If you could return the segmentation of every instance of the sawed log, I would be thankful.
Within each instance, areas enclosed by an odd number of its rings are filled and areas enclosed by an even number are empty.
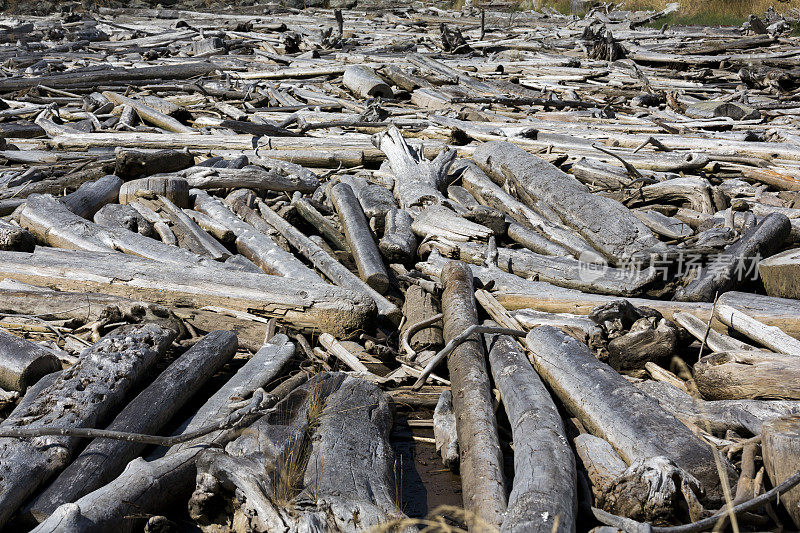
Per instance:
[[[31,385],[35,383],[43,376],[61,369],[61,364],[57,356],[49,349],[12,334],[4,329],[0,328],[0,385],[3,389],[23,392]]]
[[[63,373],[48,387],[42,390],[33,402],[23,411],[16,411],[3,422],[0,427],[94,427],[115,410],[127,394],[153,363],[163,356],[167,348],[175,337],[176,332],[151,324],[122,327],[114,331],[84,351],[75,365]],[[3,489],[0,493],[0,526],[4,525],[22,503],[54,474],[66,467],[80,442],[78,438],[60,436],[49,436],[30,439],[0,438],[0,477],[3,481]]]

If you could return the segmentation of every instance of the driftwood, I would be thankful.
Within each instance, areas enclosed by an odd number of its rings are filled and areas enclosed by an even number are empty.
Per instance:
[[[358,531],[403,516],[397,509],[394,497],[393,453],[388,440],[391,427],[391,417],[386,396],[372,384],[345,375],[322,373],[291,393],[275,410],[252,425],[248,432],[227,445],[225,450],[204,450],[198,461],[197,486],[190,502],[190,514],[197,519],[213,525],[215,502],[234,490],[243,496],[233,507],[235,521],[241,521],[254,529],[268,531],[285,531],[311,527],[341,531]]]
[[[81,185],[76,191],[65,196],[62,201],[69,210],[79,216],[91,220],[94,215],[100,208],[106,204],[116,202],[123,181],[118,176],[108,175],[94,182],[87,182]]]
[[[23,410],[16,411],[3,422],[0,427],[66,427],[94,425],[113,412],[147,369],[163,355],[176,333],[154,325],[138,325],[118,329],[84,352],[76,365],[61,375],[46,388],[40,391],[35,400]],[[3,460],[0,469],[5,489],[0,495],[0,523],[5,524],[25,499],[52,476],[68,464],[79,443],[74,437],[37,437],[29,442],[8,437],[0,439],[0,456]],[[51,409],[54,403],[71,407],[62,409]],[[104,397],[102,402],[93,401],[98,397]]]
[[[339,216],[350,249],[357,266],[361,278],[371,287],[380,293],[385,293],[389,287],[389,278],[373,234],[369,227],[366,217],[352,189],[346,183],[339,183],[330,189],[331,199]]]
[[[773,296],[798,299],[800,294],[794,281],[798,275],[798,267],[800,267],[800,262],[798,256],[798,249],[794,248],[771,256],[762,260],[758,264],[759,276],[768,295]]]
[[[585,186],[549,163],[509,143],[494,142],[483,144],[474,151],[473,158],[478,165],[497,182],[513,184],[520,197],[525,200],[529,207],[533,207],[536,201],[543,201],[556,211],[564,223],[572,227],[594,247],[605,255],[613,264],[634,259],[643,253],[659,248],[658,241],[649,229],[640,222],[622,205],[611,199],[592,195]],[[620,221],[612,229],[603,221],[611,219]]]
[[[133,150],[119,150],[116,154],[114,174],[125,180],[149,176],[156,174],[176,172],[191,167],[194,163],[194,156],[187,151],[166,150],[151,152],[141,152]],[[176,199],[169,197],[174,201]]]
[[[792,337],[783,332],[780,327],[767,325],[754,318],[749,314],[725,302],[715,308],[715,316],[724,324],[772,350],[785,354],[800,355],[800,340]]]
[[[457,153],[451,150],[441,152],[433,161],[426,160],[420,150],[413,147],[406,142],[397,128],[391,127],[388,131],[373,138],[374,145],[385,153],[395,177],[394,193],[402,209],[426,206],[424,205],[447,203],[442,191],[446,187],[447,173]]]
[[[5,330],[0,328],[0,385],[3,389],[24,392],[29,386],[34,384],[43,376],[61,369],[61,365],[56,355],[51,350],[16,336]]]
[[[717,293],[735,289],[747,272],[752,272],[756,267],[758,258],[767,257],[779,249],[789,236],[791,225],[788,218],[781,214],[773,213],[764,218],[757,226],[749,231],[733,244],[726,248],[723,254],[716,258],[685,287],[677,292],[675,299],[683,301],[712,301]]]
[[[453,389],[457,391],[453,398],[460,452],[460,466],[465,509],[474,513],[483,523],[496,527],[501,525],[506,505],[501,454],[498,439],[496,422],[491,403],[489,378],[484,359],[483,345],[475,338],[458,346],[448,357],[448,366]],[[463,262],[449,262],[443,270],[441,278],[445,288],[442,300],[442,309],[444,316],[444,338],[448,341],[472,325],[478,325],[471,271]]]
[[[124,254],[109,254],[40,248],[32,254],[13,252],[0,252],[0,275],[25,282],[56,287],[62,290],[85,290],[120,296],[130,295],[134,291],[141,297],[153,302],[168,305],[189,305],[199,308],[205,305],[216,305],[242,311],[255,311],[303,328],[318,328],[335,334],[362,327],[375,316],[376,305],[365,296],[345,289],[323,284],[314,285],[275,276],[240,272],[230,275],[230,270],[211,269],[184,264],[173,267]],[[64,260],[70,263],[70,272],[67,276],[59,267]]]
[[[793,415],[776,419],[766,423],[762,429],[762,448],[764,456],[764,462],[770,481],[777,486],[789,477],[800,468],[798,461],[798,415]],[[780,499],[796,526],[800,527],[800,509],[798,505],[800,501],[800,491],[796,487],[791,490],[781,493]]]
[[[62,505],[36,529],[39,533],[59,531],[79,531],[125,532],[136,531],[147,519],[142,513],[156,513],[166,511],[177,502],[190,496],[195,478],[195,458],[205,447],[201,443],[224,444],[232,438],[230,431],[221,430],[192,441],[170,447],[164,456],[148,461],[140,458],[133,460],[114,481],[82,497],[74,503]],[[183,434],[225,419],[229,416],[231,402],[238,398],[246,398],[275,378],[294,354],[294,347],[285,335],[277,335],[260,350],[199,409],[184,426]]]
[[[796,355],[786,355],[756,351],[726,352],[711,354],[700,359],[694,366],[694,374],[695,382],[703,397],[711,400],[736,399],[786,399],[795,400],[800,399],[800,390],[796,386],[797,375],[800,371],[800,358]]]
[[[206,336],[180,357],[121,411],[106,429],[147,434],[157,432],[191,397],[199,388],[235,354],[237,343],[236,337],[232,332],[216,331]],[[95,439],[86,447],[45,491],[36,498],[26,511],[40,521],[52,514],[59,505],[72,502],[110,482],[119,475],[127,464],[138,456],[145,446],[137,444],[105,439]]]
[[[501,531],[574,531],[577,504],[575,458],[567,443],[564,427],[559,413],[543,383],[531,366],[516,340],[510,337],[498,335],[486,338],[486,345],[495,383],[500,391],[503,403],[511,425],[514,445],[514,481]]]
[[[629,465],[635,461],[663,455],[676,465],[699,480],[709,502],[722,501],[722,488],[715,464],[714,452],[685,426],[661,407],[656,401],[640,392],[617,373],[608,370],[608,366],[596,359],[587,346],[550,326],[544,326],[531,331],[526,339],[534,367],[542,378],[571,412],[594,434],[607,440]],[[719,458],[730,479],[735,480],[734,470],[724,459]],[[586,382],[594,383],[592,387],[585,387]]]
[[[350,65],[345,70],[343,76],[343,84],[356,95],[363,98],[370,98],[374,97],[391,98],[393,93],[389,85],[384,82],[371,68],[361,65]]]
[[[156,235],[154,227],[145,217],[134,208],[129,205],[113,204],[108,204],[96,212],[92,220],[99,225],[111,228],[118,227],[149,237],[153,237]]]
[[[456,416],[453,410],[452,393],[450,390],[445,390],[441,394],[434,410],[433,417],[433,428],[436,450],[442,458],[443,464],[450,469],[457,469],[459,462],[459,451]]]
[[[381,252],[386,259],[391,263],[408,263],[414,256],[417,249],[417,240],[412,229],[413,220],[410,214],[406,211],[402,209],[392,209],[386,213],[383,236],[381,238],[378,245]]]

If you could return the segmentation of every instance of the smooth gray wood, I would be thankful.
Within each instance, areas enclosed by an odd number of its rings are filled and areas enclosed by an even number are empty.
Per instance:
[[[111,228],[119,227],[152,238],[155,234],[155,230],[152,224],[130,205],[113,204],[109,204],[104,206],[94,215],[93,220],[97,224]]]
[[[96,181],[83,183],[77,190],[64,196],[61,200],[70,211],[83,218],[91,220],[96,212],[102,207],[107,204],[117,202],[122,184],[122,180],[118,177],[114,175],[107,175]]]
[[[191,397],[225,364],[235,355],[237,347],[237,337],[232,331],[214,331],[204,337],[172,363],[146,388],[127,404],[105,429],[134,433],[156,434]],[[70,503],[110,482],[118,476],[129,462],[139,456],[146,445],[111,439],[94,439],[86,447],[44,492],[39,495],[25,510],[40,522],[49,516],[63,503]]]
[[[331,200],[335,207],[345,232],[345,236],[359,272],[360,277],[371,287],[380,293],[385,293],[389,287],[389,278],[381,255],[365,215],[351,187],[344,183],[339,183],[330,189]]]
[[[44,375],[61,370],[61,364],[57,356],[49,349],[12,334],[4,329],[0,328],[0,387],[4,389],[23,392],[31,385],[35,383]]]
[[[113,331],[81,354],[79,361],[40,393],[24,412],[19,412],[3,421],[0,427],[56,427],[95,426],[115,411],[131,389],[153,363],[163,356],[166,349],[175,337],[175,333],[152,324],[123,327]],[[0,494],[0,525],[4,525],[21,504],[54,474],[66,467],[79,444],[79,439],[59,436],[29,439],[0,438],[0,476],[3,480],[3,490]],[[63,407],[53,408],[55,404]]]
[[[456,419],[452,402],[452,392],[450,389],[442,391],[433,413],[433,430],[436,449],[437,453],[441,456],[444,466],[454,470],[458,467],[459,461],[459,452],[458,439],[456,427]]]
[[[490,381],[482,344],[477,336],[461,344],[450,353],[447,360],[452,390],[456,391],[453,400],[460,451],[460,463],[464,508],[491,526],[499,527],[502,523],[506,505],[502,457],[492,403]],[[444,339],[448,342],[469,327],[478,324],[472,274],[466,264],[452,260],[442,269],[441,278],[444,288],[442,300],[442,309],[444,316]]]
[[[150,176],[125,182],[121,187],[119,193],[119,203],[124,204],[129,204],[134,202],[140,197],[151,197],[162,196],[167,198],[179,207],[184,208],[189,207],[189,195],[188,197],[189,186],[185,179],[180,177],[160,176]],[[184,152],[175,152],[181,154]]]
[[[745,352],[724,352],[711,354],[701,358],[693,367],[695,382],[704,399],[715,400],[769,399],[800,400],[800,354],[787,355],[760,351],[747,351]]]
[[[313,205],[309,199],[300,197],[294,197],[291,204],[296,208],[299,215],[304,219],[322,235],[326,238],[327,241],[340,250],[350,251],[349,245],[342,231],[327,218]]]
[[[575,531],[577,508],[576,467],[574,455],[568,443],[562,419],[549,393],[531,365],[515,338],[500,335],[492,336],[486,335],[485,341],[495,385],[500,391],[503,404],[511,426],[514,446],[514,479],[501,531],[510,532],[522,531],[547,533]]]
[[[628,464],[658,456],[665,456],[678,466],[698,479],[705,489],[707,502],[721,502],[724,496],[711,448],[674,417],[662,408],[655,400],[641,392],[615,371],[597,359],[586,345],[550,326],[542,326],[531,331],[526,338],[533,365],[539,375],[570,412],[579,419],[590,432],[608,441]],[[732,466],[724,457],[720,457],[721,464],[728,472],[729,479],[734,483],[737,476]]]
[[[339,178],[340,182],[348,184],[352,189],[358,199],[367,218],[371,220],[374,218],[377,231],[383,231],[387,213],[397,208],[396,202],[390,190],[378,184],[370,182],[363,178],[346,175]]]
[[[407,263],[414,259],[417,248],[417,240],[412,229],[413,220],[410,214],[406,211],[402,209],[392,209],[385,214],[384,233],[378,245],[381,252],[389,263]]]
[[[620,264],[663,247],[653,233],[624,206],[615,200],[590,193],[586,186],[548,162],[508,142],[495,141],[480,145],[473,154],[473,160],[493,179],[501,184],[508,182],[524,202],[533,207],[538,199],[545,202],[557,212],[564,224],[573,228],[613,264]]]
[[[357,96],[364,98],[372,98],[377,97],[388,98],[392,98],[393,94],[391,89],[375,72],[372,68],[362,65],[348,65],[345,69],[341,83]]]

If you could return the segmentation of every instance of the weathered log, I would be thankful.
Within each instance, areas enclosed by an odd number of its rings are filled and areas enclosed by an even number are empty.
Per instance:
[[[143,122],[147,122],[165,130],[178,133],[192,133],[198,131],[193,128],[186,126],[176,119],[164,114],[144,103],[110,91],[104,91],[103,96],[112,102],[118,105],[126,105],[135,110]]]
[[[94,182],[88,182],[84,183],[75,191],[65,196],[61,200],[70,211],[83,218],[91,220],[94,215],[100,208],[109,203],[116,203],[118,198],[122,180],[118,177],[114,175],[108,175]]]
[[[319,182],[315,174],[308,170],[288,162],[278,162],[282,165],[274,165],[274,168],[267,169],[253,165],[248,165],[240,169],[196,166],[183,171],[177,174],[187,180],[189,187],[203,189],[234,188],[245,188],[257,190],[312,192],[319,186]]]
[[[500,391],[503,404],[511,426],[514,446],[514,482],[500,531],[567,532],[575,530],[577,507],[575,458],[567,442],[562,419],[549,393],[522,351],[516,339],[506,336],[496,335],[485,339],[494,381]]]
[[[589,255],[598,253],[581,237],[562,224],[558,216],[539,202],[533,207],[542,209],[542,214],[519,201],[492,181],[485,173],[472,162],[459,162],[455,165],[457,170],[461,170],[461,175],[462,184],[482,203],[500,210],[525,227],[541,235],[549,241],[566,249],[575,257],[579,257],[584,253]],[[509,227],[509,236],[513,237]]]
[[[325,284],[315,284],[264,274],[214,269],[186,264],[171,265],[127,255],[38,248],[33,254],[14,252],[0,252],[0,276],[30,283],[55,287],[64,290],[77,290],[124,296],[135,294],[142,299],[171,306],[189,306],[199,308],[210,304],[242,311],[255,312],[301,328],[315,328],[341,335],[356,329],[365,329],[369,321],[374,319],[376,308],[374,302],[362,294]],[[63,265],[70,265],[66,272]],[[234,277],[228,272],[237,272]]]
[[[146,219],[135,209],[129,205],[113,204],[109,204],[102,207],[93,217],[94,222],[99,225],[111,228],[122,228],[152,238],[155,234],[155,230],[152,224]]]
[[[392,126],[388,131],[373,137],[373,144],[385,153],[395,177],[394,193],[400,204],[401,208],[405,209],[447,202],[442,192],[446,184],[448,171],[457,153],[453,150],[444,150],[431,161],[426,160],[421,150],[409,145],[402,136],[397,128]]]
[[[13,251],[28,252],[32,251],[35,245],[35,240],[32,234],[25,229],[4,220],[0,220],[0,250]]]
[[[413,220],[410,214],[404,210],[395,208],[386,213],[384,227],[384,232],[382,237],[379,242],[379,248],[384,257],[391,263],[408,263],[414,258],[417,247],[417,240],[412,229]]]
[[[207,335],[177,359],[119,413],[106,429],[133,433],[156,434],[172,417],[198,390],[212,376],[235,354],[237,346],[236,334],[228,331],[216,331]],[[83,496],[109,483],[119,475],[128,463],[139,455],[146,445],[109,439],[94,439],[43,493],[38,496],[26,510],[39,522],[51,515],[60,504],[74,502]]]
[[[434,410],[433,417],[433,428],[435,444],[437,453],[441,456],[444,466],[454,470],[458,467],[459,461],[459,450],[456,418],[453,410],[452,395],[452,390],[444,390],[441,394]]]
[[[463,218],[450,209],[441,205],[429,205],[417,213],[411,226],[414,233],[423,238],[438,237],[454,241],[468,241],[472,240],[487,241],[493,234],[492,230],[482,225],[470,221]]]
[[[233,231],[226,226],[218,222],[207,215],[194,210],[186,208],[183,212],[192,219],[196,223],[207,232],[213,236],[219,241],[225,244],[231,244],[235,242],[236,237]]]
[[[415,285],[410,285],[406,291],[403,309],[403,314],[406,320],[401,331],[401,338],[405,338],[410,327],[420,322],[429,320],[439,313],[439,306],[432,294]],[[437,324],[430,325],[411,334],[408,340],[409,346],[416,352],[423,350],[437,350],[444,345],[441,326]]]
[[[754,318],[747,313],[736,308],[734,303],[719,303],[715,308],[715,316],[724,324],[772,350],[779,353],[800,356],[800,340],[792,337],[783,332],[779,326],[769,326]]]
[[[4,389],[23,392],[31,385],[35,383],[43,376],[61,369],[61,364],[57,356],[49,349],[14,335],[4,329],[0,329],[0,386]]]
[[[368,285],[300,231],[262,202],[258,202],[259,211],[266,222],[276,229],[292,246],[335,284],[353,291],[361,292],[374,301],[380,315],[386,317],[395,322],[399,321],[401,313],[398,307]]]
[[[770,256],[780,248],[789,236],[792,225],[786,216],[776,213],[772,213],[762,219],[757,226],[749,230],[739,239],[728,247],[705,268],[685,287],[676,291],[675,299],[681,301],[713,301],[716,294],[734,289],[744,281],[748,273],[756,271],[759,258]]]
[[[800,469],[800,418],[800,414],[776,419],[764,424],[762,431],[762,448],[765,467],[771,482],[775,487]],[[800,488],[795,487],[779,495],[780,499],[796,526],[800,528]]]
[[[388,213],[397,208],[396,202],[389,189],[378,184],[369,182],[363,178],[346,175],[339,178],[341,182],[349,185],[352,189],[358,199],[367,218],[374,221],[377,231],[384,231],[384,221]]]
[[[529,250],[536,253],[544,255],[561,256],[568,256],[572,255],[566,248],[549,240],[543,236],[518,223],[513,223],[508,226],[507,232],[509,237]]]
[[[694,315],[686,312],[678,312],[673,315],[674,321],[685,329],[698,340],[705,343],[711,350],[716,352],[757,350],[757,348],[732,337],[730,337],[708,327],[706,323]]]
[[[330,189],[331,200],[336,209],[344,229],[346,238],[361,278],[371,287],[380,293],[385,293],[389,287],[389,278],[373,234],[362,209],[350,186],[344,183],[339,183]]]
[[[230,229],[236,236],[235,243],[238,251],[267,273],[279,275],[298,280],[304,280],[314,283],[324,283],[321,278],[293,255],[285,251],[267,236],[239,218],[221,201],[198,189],[192,189],[191,194],[195,199],[194,209],[205,214]]]
[[[630,370],[644,368],[645,363],[649,362],[662,363],[668,360],[675,352],[678,346],[679,332],[674,324],[658,317],[646,317],[638,320],[631,326],[630,331],[611,340],[608,344],[609,357],[608,364],[616,370]]]
[[[309,199],[300,197],[293,198],[292,204],[297,210],[298,214],[310,224],[332,244],[340,250],[349,251],[349,246],[343,233],[332,222],[319,212]]]
[[[140,530],[148,515],[173,509],[191,495],[196,473],[195,464],[196,455],[208,445],[223,445],[232,438],[231,431],[221,430],[169,448],[166,455],[149,461],[139,458],[132,461],[114,481],[84,496],[74,503],[62,505],[35,530],[40,533],[61,531],[80,532],[127,533]],[[184,434],[225,420],[229,416],[231,403],[241,398],[247,398],[257,389],[265,386],[278,376],[294,353],[294,347],[285,335],[276,335],[260,350],[199,409],[180,433]],[[278,394],[277,390],[285,387],[278,386],[273,392],[278,399],[286,393]]]
[[[389,441],[392,417],[386,396],[372,384],[343,374],[320,374],[294,391],[269,415],[264,416],[224,450],[205,450],[198,460],[197,486],[190,502],[190,514],[196,519],[209,519],[218,502],[234,491],[240,495],[233,506],[233,517],[221,517],[257,530],[271,531],[315,528],[348,532],[360,531],[394,519],[404,519],[395,500],[393,453]]]
[[[694,397],[672,385],[664,382],[648,380],[633,384],[640,390],[658,401],[661,406],[680,420],[690,423],[712,434],[724,436],[728,430],[743,434],[759,435],[764,423],[776,418],[790,414],[800,414],[800,401],[758,400],[719,400],[709,401]]]
[[[42,391],[26,410],[6,419],[0,427],[67,427],[94,426],[112,413],[147,369],[162,356],[175,336],[174,332],[155,325],[136,325],[117,329],[83,352],[78,362]],[[78,438],[52,436],[23,440],[6,437],[0,439],[0,476],[3,480],[3,490],[0,494],[0,524],[5,524],[25,499],[52,476],[68,464],[79,443]],[[52,409],[53,404],[71,407],[62,409]]]
[[[610,198],[593,195],[585,185],[546,161],[510,143],[504,142],[491,142],[480,145],[473,154],[473,160],[498,183],[513,185],[517,193],[530,207],[538,200],[546,202],[558,213],[564,223],[572,227],[613,264],[618,264],[635,259],[643,254],[663,247],[649,229],[640,222],[625,206]],[[607,220],[619,221],[612,227],[608,227]]]
[[[372,68],[362,65],[348,65],[345,69],[342,80],[342,83],[354,94],[363,98],[372,98],[376,97],[389,98],[393,98],[393,93],[391,89],[375,72]]]
[[[492,408],[490,384],[482,345],[477,336],[452,350],[448,358],[448,367],[453,390],[457,391],[453,398],[460,452],[460,468],[465,509],[490,526],[499,527],[503,520],[503,514],[506,508],[502,461],[495,416]],[[478,324],[471,271],[464,263],[453,261],[447,264],[442,271],[441,277],[444,288],[442,307],[444,315],[444,337],[447,342],[462,333],[470,326]]]
[[[796,355],[783,355],[770,352],[748,351],[746,352],[729,352],[715,353],[701,358],[694,366],[694,380],[703,397],[710,400],[739,399],[779,399],[796,400],[800,399],[800,381],[800,357]]]
[[[176,172],[191,167],[194,163],[194,155],[187,151],[165,150],[144,152],[123,149],[116,152],[116,163],[114,174],[125,180],[144,177],[159,174]],[[170,192],[166,189],[157,193],[167,196],[180,205],[175,199],[166,193]]]
[[[722,502],[723,493],[712,449],[651,398],[639,391],[621,376],[596,358],[587,346],[553,327],[544,326],[531,330],[526,339],[534,368],[572,414],[577,417],[590,432],[607,440],[628,464],[657,456],[664,456],[699,480],[710,502]],[[731,465],[723,458],[719,458],[731,481],[735,481],[736,475]]]
[[[181,236],[180,242],[181,246],[190,249],[196,249],[196,253],[207,256],[217,261],[223,261],[232,255],[227,249],[192,220],[184,211],[165,196],[158,196],[157,202],[160,206],[160,212],[164,213],[171,221],[173,232],[179,232]]]
[[[140,198],[128,204],[149,222],[153,225],[153,229],[164,244],[173,245],[177,246],[178,242],[175,234],[167,223],[168,219],[160,215],[155,211]]]
[[[762,260],[758,264],[759,275],[764,285],[766,292],[771,296],[800,299],[800,290],[796,281],[800,275],[800,249],[796,249],[787,250]]]
[[[181,208],[185,208],[189,206],[189,186],[185,179],[176,177],[155,176],[136,179],[127,182],[122,185],[119,192],[119,203],[124,204],[129,204],[137,201],[139,197],[156,196],[163,196]]]

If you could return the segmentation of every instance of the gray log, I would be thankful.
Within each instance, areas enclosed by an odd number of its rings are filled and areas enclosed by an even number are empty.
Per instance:
[[[625,206],[613,199],[592,194],[585,185],[548,162],[510,143],[497,141],[480,145],[473,154],[473,159],[484,171],[501,184],[507,181],[513,186],[521,199],[531,206],[538,200],[546,202],[558,213],[564,224],[572,227],[613,264],[618,264],[634,259],[655,249],[663,248],[653,233],[634,216]],[[616,222],[612,225],[608,224],[609,219]]]
[[[53,351],[14,335],[4,329],[0,329],[0,385],[3,389],[24,392],[29,386],[34,384],[44,375],[61,370],[61,363]]]
[[[520,531],[548,533],[555,531],[564,532],[575,531],[577,504],[575,458],[569,446],[561,417],[548,391],[514,338],[499,335],[485,337],[494,382],[500,391],[503,404],[511,426],[514,446],[514,481],[501,531],[510,532]]]
[[[506,507],[502,458],[494,413],[492,406],[490,382],[482,344],[477,335],[453,350],[448,357],[448,366],[452,387],[456,392],[453,398],[460,452],[460,462],[464,507],[490,526],[500,527]],[[444,286],[442,305],[444,316],[444,337],[448,342],[472,325],[478,324],[472,274],[463,262],[451,261],[442,270],[441,279]]]
[[[132,150],[119,150],[116,154],[116,163],[114,174],[125,180],[149,176],[156,174],[176,172],[194,166],[194,155],[187,151],[167,150],[144,152]]]
[[[454,470],[458,467],[459,461],[459,449],[457,432],[456,427],[456,418],[453,410],[452,397],[452,393],[450,389],[442,391],[433,413],[433,428],[436,450],[441,457],[444,465],[449,468]]]
[[[293,255],[281,248],[269,237],[235,215],[223,202],[199,189],[192,189],[191,193],[195,199],[195,209],[207,215],[231,230],[236,236],[236,246],[238,251],[258,266],[266,273],[279,275],[298,280],[306,280],[312,283],[324,283],[321,278]]]
[[[390,87],[369,67],[361,65],[348,65],[345,69],[343,76],[343,84],[356,95],[365,98],[372,98],[377,97],[388,98],[392,98],[393,93]]]
[[[701,358],[693,367],[695,383],[705,399],[714,400],[768,399],[800,400],[800,354],[787,355],[760,351],[714,353]]]
[[[103,177],[96,181],[84,183],[75,191],[67,195],[61,199],[64,204],[70,211],[83,218],[91,220],[96,212],[103,206],[109,203],[117,203],[122,182],[120,178],[114,175],[109,175]]]
[[[179,177],[157,176],[153,176],[131,180],[125,183],[121,186],[119,194],[119,203],[124,204],[129,204],[135,202],[138,197],[150,197],[162,196],[167,198],[175,204],[182,208],[188,207],[189,203],[189,199],[188,195],[189,187],[185,179]]]
[[[564,257],[572,255],[566,248],[549,240],[545,237],[516,222],[509,225],[507,232],[509,237],[529,250],[538,254]]]
[[[225,364],[233,357],[237,348],[237,339],[235,333],[228,331],[215,331],[207,335],[177,359],[119,413],[106,429],[133,433],[156,434],[189,399]],[[146,445],[110,439],[95,439],[87,446],[44,492],[37,497],[26,511],[32,514],[36,520],[41,521],[52,514],[62,503],[70,503],[110,482],[120,474],[128,463],[139,455]]]
[[[42,391],[26,410],[5,420],[0,427],[93,427],[114,411],[138,380],[156,360],[162,356],[176,335],[173,331],[149,324],[119,328],[82,353],[78,362]],[[0,493],[0,525],[4,525],[24,500],[53,475],[65,467],[79,444],[79,439],[60,436],[51,436],[24,440],[12,438],[0,438],[0,476],[3,480],[3,489]],[[53,405],[63,405],[64,408],[53,409]]]
[[[791,224],[787,216],[777,213],[771,213],[762,219],[757,226],[749,230],[738,240],[729,246],[705,268],[700,271],[692,282],[684,288],[677,291],[674,299],[680,301],[713,301],[716,294],[732,290],[747,280],[748,273],[756,272],[758,260],[774,254],[786,241],[791,231]]]
[[[417,246],[417,240],[412,229],[413,220],[411,216],[408,212],[402,209],[393,209],[385,214],[384,233],[379,242],[379,249],[389,263],[407,263],[414,259]]]
[[[380,232],[384,231],[384,220],[389,212],[397,208],[397,204],[390,190],[378,184],[370,182],[363,178],[346,175],[339,178],[341,182],[349,185],[352,189],[359,201],[365,214],[368,219],[375,219],[376,230]]]
[[[380,293],[385,293],[389,287],[389,278],[373,234],[362,209],[350,186],[344,183],[339,183],[330,189],[331,199],[336,209],[344,229],[346,238],[361,278],[371,287]]]
[[[113,204],[109,204],[104,206],[94,215],[93,219],[96,224],[110,228],[122,228],[148,237],[152,237],[156,234],[152,223],[146,219],[135,209],[129,205]]]
[[[598,360],[587,346],[553,327],[544,326],[532,330],[526,338],[534,368],[572,414],[578,418],[590,432],[607,440],[629,465],[640,459],[644,460],[657,456],[665,456],[685,471],[695,476],[702,483],[708,502],[720,502],[724,497],[712,450],[686,427],[651,398],[638,390],[614,370]],[[724,457],[719,457],[732,483],[736,480],[735,471]]]

